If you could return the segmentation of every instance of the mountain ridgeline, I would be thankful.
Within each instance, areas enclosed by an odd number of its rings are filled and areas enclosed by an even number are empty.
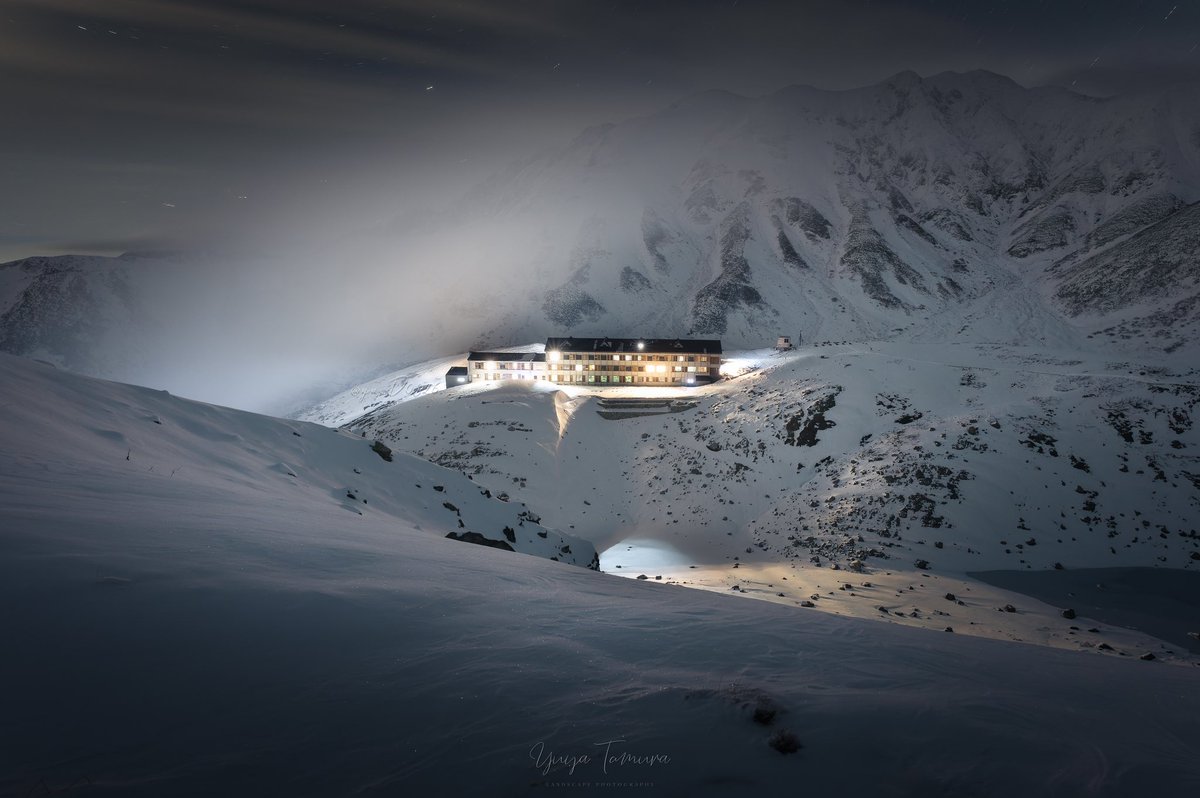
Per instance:
[[[1200,196],[1200,104],[1183,88],[1101,101],[1055,88],[1026,89],[999,75],[979,72],[921,78],[908,72],[874,87],[837,93],[796,86],[756,99],[709,91],[652,116],[588,130],[565,151],[523,166],[484,187],[460,209],[461,217],[502,214],[515,227],[537,217],[560,219],[560,235],[538,238],[515,276],[522,292],[542,297],[541,314],[517,311],[495,319],[503,333],[525,341],[549,328],[591,333],[615,329],[723,336],[735,346],[760,346],[779,329],[822,339],[965,336],[1009,341],[1056,335],[1081,345],[1088,334],[1126,341],[1157,332],[1165,346],[1185,341],[1196,317],[1195,265],[1200,248],[1200,227],[1192,223]]]
[[[387,330],[397,360],[414,361],[479,345],[587,334],[720,336],[730,348],[761,346],[783,332],[810,340],[964,340],[1189,351],[1200,315],[1196,278],[1200,241],[1200,104],[1193,86],[1098,100],[1057,88],[1026,89],[999,74],[972,72],[921,77],[907,72],[872,87],[837,92],[794,86],[755,99],[717,91],[692,96],[652,115],[586,130],[565,148],[513,165],[441,211],[391,224],[318,255],[331,269],[351,264],[357,291],[397,303]],[[85,328],[151,324],[138,300],[140,276],[154,259],[79,263],[69,257],[10,263],[0,284],[0,349],[78,364],[113,360],[91,351],[99,338]],[[152,323],[171,325],[168,301]]]

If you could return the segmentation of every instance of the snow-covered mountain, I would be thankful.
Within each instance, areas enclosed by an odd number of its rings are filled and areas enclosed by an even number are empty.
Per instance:
[[[602,392],[538,383],[483,383],[437,390],[421,368],[343,395],[320,406],[323,420],[342,419],[346,429],[471,475],[477,483],[537,506],[547,523],[594,542],[608,573],[651,578],[857,616],[899,618],[906,624],[1093,650],[1100,642],[1060,617],[1062,608],[1031,603],[989,590],[987,571],[1072,573],[1080,569],[1146,567],[1200,573],[1200,440],[1195,427],[1200,381],[1196,368],[1175,369],[1165,353],[1152,363],[996,345],[871,343],[804,347],[794,352],[731,353],[728,379],[697,389],[614,388]],[[1200,650],[1186,623],[1162,635],[1173,650]],[[657,400],[622,409],[621,399],[656,396]],[[947,605],[944,594],[974,598]],[[994,612],[1011,603],[1020,614]]]
[[[516,543],[586,554],[586,543],[531,524],[516,499],[533,489],[558,514],[543,462],[558,462],[563,478],[587,477],[586,460],[628,457],[648,483],[625,482],[632,495],[660,490],[658,520],[709,521],[693,532],[720,538],[724,522],[696,514],[712,500],[738,520],[786,503],[750,503],[757,491],[776,493],[797,457],[815,479],[832,479],[828,464],[812,460],[869,427],[878,441],[955,426],[930,394],[876,408],[859,394],[870,369],[921,367],[900,353],[832,351],[821,372],[791,359],[696,396],[696,406],[657,417],[601,418],[589,399],[516,388],[425,394],[404,405],[428,420],[456,406],[453,430],[388,428],[442,460],[477,438],[498,456],[463,449],[457,459],[480,475],[475,481],[398,452],[387,463],[358,435],[186,401],[157,391],[82,378],[27,360],[0,356],[0,620],[7,644],[0,660],[0,793],[7,795],[543,795],[547,789],[628,788],[651,795],[794,795],[797,783],[818,795],[1176,795],[1200,779],[1195,720],[1200,704],[1200,671],[1143,635],[1121,630],[1079,602],[1079,620],[1049,619],[1034,599],[976,588],[953,602],[925,590],[945,567],[972,561],[956,542],[984,539],[970,525],[907,531],[926,506],[913,507],[891,540],[928,553],[935,569],[903,586],[874,560],[849,591],[823,590],[814,605],[878,603],[907,625],[914,602],[959,633],[990,616],[1024,620],[1027,641],[1044,626],[1092,644],[1086,653],[910,628],[629,579],[444,538],[465,527],[504,540],[501,525],[513,525]],[[1147,407],[1114,420],[1107,444],[1062,431],[1057,454],[1028,450],[1029,466],[1042,480],[1068,475],[1096,493],[1097,515],[1121,511],[1121,488],[1178,496],[1147,474],[1114,479],[1121,454],[1140,470],[1142,450],[1153,451],[1169,481],[1179,469],[1155,448],[1164,425],[1182,422]],[[998,429],[962,427],[944,442],[978,478],[959,483],[969,509],[977,483],[1026,440],[1044,449],[1070,418],[1020,422],[1015,408]],[[1088,542],[1076,550],[1037,528],[1040,545],[1020,556],[1041,564],[1043,543],[1054,556],[1105,559],[1093,536],[1144,559],[1184,552],[1172,518],[1167,540],[1159,537],[1159,505],[1152,501],[1154,528],[1108,536],[1071,512],[1068,533]],[[1103,578],[1140,620],[1162,618],[1196,591],[1163,589],[1162,573],[1141,579],[1136,595],[1120,594],[1130,575]],[[1023,394],[1003,385],[1070,366],[1015,361],[961,373],[963,392]],[[1046,379],[1043,385],[1120,400],[1134,375]],[[570,516],[591,529],[596,515],[646,511],[650,504],[632,498],[611,507],[578,502]],[[1185,402],[1160,373],[1143,383],[1157,407]],[[944,496],[938,464],[918,456],[894,467],[928,469],[928,494]],[[839,454],[846,501],[872,490]],[[484,483],[508,472],[509,503],[483,495]],[[1083,453],[1092,472],[1063,471],[1065,458]],[[1067,571],[1078,590],[1095,585],[1094,571]],[[610,447],[581,450],[581,434],[591,430]],[[754,534],[776,550],[785,541],[761,524]],[[571,501],[590,495],[583,481],[567,490]],[[1035,523],[1048,516],[1032,504],[1022,511]],[[863,452],[862,467],[893,474]],[[996,612],[995,601],[1014,601],[1016,613]],[[795,573],[769,577],[783,592]],[[622,476],[593,480],[606,490]],[[927,415],[902,425],[898,413]]]
[[[877,86],[840,93],[794,86],[757,99],[710,91],[654,115],[588,130],[563,151],[531,162],[484,186],[447,216],[443,235],[504,228],[503,236],[475,238],[477,254],[460,253],[462,276],[476,275],[469,290],[448,290],[444,298],[459,312],[492,322],[484,338],[523,341],[557,332],[719,335],[735,347],[760,345],[781,330],[818,340],[963,337],[981,341],[1084,339],[1117,313],[1126,321],[1171,309],[1187,318],[1195,285],[1188,271],[1171,265],[1196,261],[1198,242],[1188,221],[1200,196],[1200,102],[1185,88],[1101,101],[1057,89],[1025,89],[995,74],[976,72],[926,78],[907,72]],[[1117,297],[1080,294],[1080,280],[1102,282],[1116,257],[1134,278]],[[1189,345],[1185,329],[1160,345]],[[512,231],[525,231],[523,247],[511,252]],[[1011,313],[989,319],[1000,304]]]
[[[146,315],[147,305],[138,291],[137,282],[147,276],[135,257],[61,256],[29,258],[0,265],[0,351],[51,360],[72,370],[107,374],[114,377],[124,377],[128,364],[139,359],[137,339],[152,339],[159,330],[155,321]]]
[[[271,307],[297,302],[295,336],[307,328],[338,342],[332,354],[346,363],[362,355],[367,340],[378,344],[373,364],[418,362],[472,347],[565,334],[720,336],[729,347],[756,348],[783,332],[810,340],[956,340],[1196,353],[1198,235],[1195,220],[1200,193],[1200,104],[1193,86],[1101,100],[1054,88],[1027,89],[993,73],[920,76],[906,72],[874,87],[836,92],[794,86],[754,99],[716,91],[693,96],[652,115],[589,129],[564,148],[523,162],[485,182],[449,207],[341,239],[333,247],[279,260],[306,273],[261,279],[249,303],[241,284],[251,267],[230,269],[229,291],[198,296],[192,286],[146,298],[141,285],[163,270],[155,258],[100,266],[95,260],[34,259],[0,269],[0,348],[118,376],[136,376],[112,370],[139,350],[97,343],[97,336],[154,339],[150,316],[169,333],[180,315],[215,314],[229,335],[220,356],[233,363],[243,328]],[[314,279],[321,284],[321,303],[296,299]]]

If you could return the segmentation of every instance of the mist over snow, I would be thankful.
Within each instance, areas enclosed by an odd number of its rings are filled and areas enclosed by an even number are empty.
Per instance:
[[[0,269],[0,347],[92,374],[135,381],[234,406],[288,412],[394,366],[552,335],[718,335],[732,348],[756,348],[783,332],[811,340],[947,340],[1043,344],[1088,350],[1195,352],[1198,309],[1192,266],[1200,241],[1191,222],[1200,193],[1200,111],[1186,88],[1153,89],[1101,101],[1056,88],[1028,89],[991,72],[949,73],[923,78],[909,71],[872,87],[838,92],[794,86],[755,98],[716,90],[694,95],[642,117],[586,129],[565,146],[512,164],[448,200],[400,214],[363,212],[363,197],[330,216],[328,200],[297,198],[287,223],[231,238],[228,246],[107,259],[63,256],[17,262]],[[1119,292],[1108,278],[1116,261],[1123,269]],[[395,186],[409,200],[421,188]]]

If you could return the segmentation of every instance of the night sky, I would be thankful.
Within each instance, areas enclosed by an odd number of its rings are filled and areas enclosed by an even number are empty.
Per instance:
[[[42,253],[270,243],[279,237],[352,230],[410,209],[442,203],[508,161],[566,142],[584,126],[650,112],[690,93],[715,88],[760,95],[793,83],[836,89],[871,84],[905,69],[928,75],[947,70],[990,69],[1028,86],[1057,85],[1096,95],[1145,90],[1175,82],[1200,82],[1200,3],[1138,0],[1041,2],[684,0],[456,0],[341,0],[5,0],[0,7],[0,175],[0,259]]]

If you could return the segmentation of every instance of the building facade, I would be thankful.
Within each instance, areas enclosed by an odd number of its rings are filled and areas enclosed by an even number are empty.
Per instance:
[[[684,386],[708,383],[718,379],[722,355],[721,341],[711,339],[662,339],[590,338],[548,338],[544,353],[490,352],[470,352],[466,368],[468,381],[519,379],[524,380],[542,380],[554,383],[606,387],[633,385]]]
[[[573,384],[603,385],[693,385],[711,382],[718,379],[722,353],[720,340],[689,339],[566,338],[548,338],[546,345],[548,378],[553,382]]]
[[[522,380],[544,379],[546,374],[546,355],[542,353],[534,353],[473,351],[468,354],[467,368],[469,381],[517,379]]]

